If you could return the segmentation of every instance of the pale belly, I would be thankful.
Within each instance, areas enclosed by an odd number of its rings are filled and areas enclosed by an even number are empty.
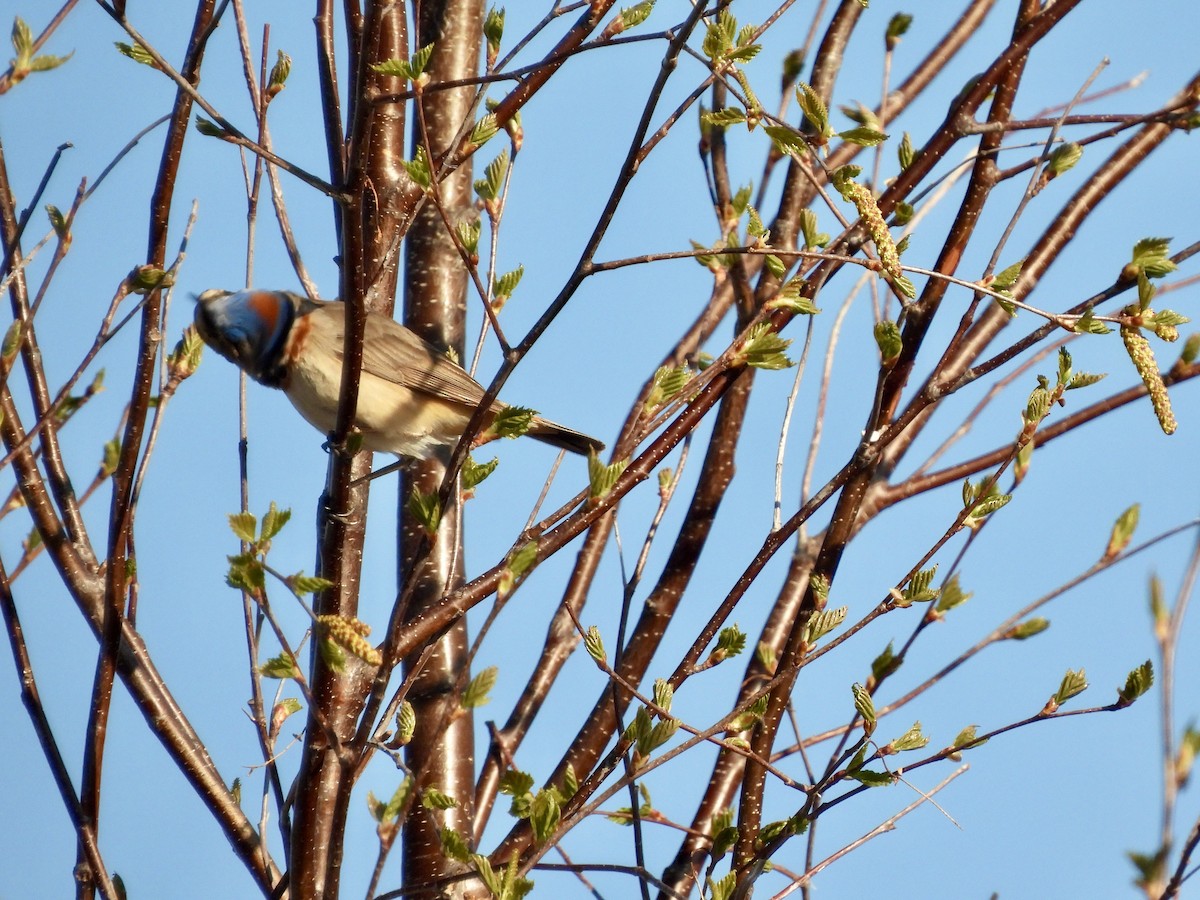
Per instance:
[[[427,459],[442,448],[453,445],[466,427],[471,411],[424,394],[415,393],[404,387],[363,372],[360,384],[356,425],[363,435],[365,449]],[[327,436],[335,427],[341,372],[331,373],[318,368],[295,363],[290,373],[285,391],[291,402],[306,420]]]

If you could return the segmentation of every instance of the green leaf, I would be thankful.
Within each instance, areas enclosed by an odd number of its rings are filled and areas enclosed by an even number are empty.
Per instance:
[[[828,234],[819,231],[817,223],[817,214],[812,209],[805,209],[800,212],[800,225],[804,240],[805,249],[811,249],[815,247],[825,247],[831,238]]]
[[[691,373],[684,367],[671,367],[665,366],[658,369],[652,379],[651,386],[644,405],[644,410],[649,413],[678,396],[691,377]]]
[[[765,227],[758,211],[751,205],[747,203],[746,208],[748,215],[747,233],[748,237],[755,240],[747,242],[750,243],[758,242],[762,246],[766,246],[769,240],[770,234],[770,230]]]
[[[585,649],[594,660],[601,662],[606,659],[606,655],[601,634],[597,626],[592,625],[588,628],[584,638]]]
[[[1083,692],[1088,686],[1085,672],[1082,668],[1076,672],[1068,669],[1061,682],[1060,686],[1053,699],[1056,706],[1060,706],[1067,701]]]
[[[536,412],[526,407],[508,406],[499,411],[486,431],[487,434],[505,438],[517,438],[528,432]]]
[[[889,21],[885,34],[885,45],[888,50],[893,50],[898,43],[900,38],[907,33],[913,19],[913,15],[901,13],[895,13]]]
[[[293,658],[284,652],[279,655],[271,658],[259,665],[258,672],[265,677],[279,680],[300,677],[301,673]]]
[[[562,793],[567,798],[574,796],[578,789],[578,782],[574,767],[572,763],[568,762],[564,768]]]
[[[922,733],[921,723],[917,720],[904,734],[890,742],[889,746],[893,752],[905,752],[923,748],[929,744],[929,738]]]
[[[471,709],[478,708],[490,702],[490,693],[494,687],[498,676],[498,668],[494,666],[489,666],[479,672],[469,683],[463,693],[460,704],[463,709]]]
[[[469,860],[474,866],[485,886],[495,898],[500,898],[504,896],[503,892],[505,886],[501,876],[494,871],[487,857],[480,854],[472,854]]]
[[[413,778],[409,776],[403,780],[386,804],[374,797],[373,793],[368,793],[367,802],[373,818],[378,822],[385,824],[395,821],[406,805],[414,786]]]
[[[495,115],[489,112],[484,115],[475,125],[469,139],[469,143],[477,147],[481,146],[491,139],[499,130],[499,125]]]
[[[876,724],[876,715],[872,697],[865,687],[856,683],[851,686],[855,709],[864,722],[864,732],[869,735],[873,732]]]
[[[493,304],[501,304],[512,296],[524,273],[524,267],[521,265],[516,268],[495,278],[493,285]]]
[[[1190,318],[1174,311],[1169,309],[1161,309],[1153,314],[1150,318],[1150,322],[1156,326],[1176,326],[1190,322]]]
[[[1011,290],[1017,283],[1020,277],[1022,269],[1025,263],[1025,257],[1021,259],[997,273],[992,281],[991,286],[994,290],[1001,291]]]
[[[714,661],[719,662],[739,655],[744,651],[747,641],[747,636],[737,624],[723,628],[718,635],[717,645],[712,655]]]
[[[416,82],[420,79],[434,49],[434,45],[432,43],[415,51],[407,61],[398,58],[394,58],[369,66],[373,71],[384,76],[397,77]]]
[[[434,43],[431,42],[425,46],[420,48],[410,55],[409,66],[412,73],[409,77],[414,79],[423,73],[428,63],[434,49]]]
[[[1064,390],[1073,390],[1083,388],[1099,382],[1105,378],[1107,373],[1094,374],[1093,373],[1073,373],[1071,379],[1065,386]]]
[[[842,105],[838,108],[850,120],[860,125],[876,131],[880,130],[880,123],[878,118],[872,110],[856,100],[855,106]]]
[[[790,367],[795,364],[782,352],[791,344],[791,340],[782,338],[769,322],[760,322],[750,328],[745,336],[735,357],[746,365],[769,370],[776,370]]]
[[[771,274],[773,276],[778,279],[782,279],[787,271],[787,266],[781,259],[773,254],[767,254],[764,259],[764,265]]]
[[[488,11],[484,22],[483,33],[489,47],[493,53],[497,51],[501,42],[504,28],[505,14],[505,8],[497,8],[493,6]]]
[[[825,609],[813,614],[805,627],[805,643],[814,644],[822,637],[839,627],[846,617],[848,610],[847,605],[833,609]]]
[[[460,862],[466,862],[470,856],[470,848],[465,838],[455,829],[445,826],[439,831],[439,838],[445,857]]]
[[[864,147],[873,147],[885,142],[889,137],[886,133],[864,126],[855,128],[840,132],[838,136],[849,143]]]
[[[141,45],[127,43],[118,41],[113,43],[121,54],[141,64],[149,66],[153,68],[159,68],[153,56]]]
[[[1178,266],[1168,258],[1170,238],[1149,237],[1139,240],[1133,248],[1131,262],[1123,271],[1124,276],[1132,279],[1140,274],[1150,278],[1160,278],[1176,270]]]
[[[957,750],[961,750],[969,746],[972,749],[982,746],[991,739],[984,739],[977,742],[977,725],[970,725],[961,730],[953,741],[952,746]]]
[[[509,168],[509,158],[508,149],[504,148],[488,165],[485,170],[485,177],[474,182],[474,190],[482,200],[495,200],[501,196]]]
[[[848,777],[868,787],[888,786],[894,783],[894,777],[889,773],[863,769],[859,769],[846,772]]]
[[[265,576],[262,564],[253,554],[240,554],[228,557],[230,564],[226,577],[227,584],[236,589],[250,591],[261,590],[265,585]]]
[[[427,534],[433,535],[437,532],[442,512],[437,492],[421,492],[415,486],[405,506],[406,513],[418,523]]]
[[[472,457],[468,457],[462,468],[462,487],[465,493],[471,491],[490,476],[498,465],[498,459],[494,457],[489,461],[484,463],[477,463]]]
[[[900,330],[897,324],[889,320],[881,320],[875,324],[873,331],[874,337],[880,353],[881,363],[885,368],[890,368],[897,360],[903,349],[903,342]]]
[[[536,561],[538,553],[538,544],[536,540],[530,540],[511,553],[507,561],[507,567],[518,577],[529,571]]]
[[[370,68],[378,74],[391,77],[409,78],[411,70],[407,62],[398,58],[393,58],[383,62],[371,65]]]
[[[531,792],[536,780],[531,774],[515,769],[510,769],[503,774],[500,780],[498,788],[500,793],[512,796],[519,796]]]
[[[910,203],[903,201],[899,201],[895,206],[892,218],[892,224],[898,226],[903,226],[908,224],[913,218],[915,214],[915,207]],[[906,243],[908,239],[907,235],[904,240]]]
[[[102,459],[100,467],[100,473],[101,477],[109,477],[115,472],[119,462],[121,447],[121,442],[119,437],[115,437],[104,444],[102,452]]]
[[[333,586],[333,581],[317,576],[307,576],[301,571],[289,576],[286,580],[288,586],[298,597],[307,594],[314,594],[328,589]]]
[[[553,837],[559,823],[561,814],[560,797],[557,790],[552,787],[540,789],[533,801],[529,820],[537,843],[541,844]]]
[[[251,513],[246,511],[228,515],[228,520],[230,528],[238,539],[248,544],[254,544],[256,540],[256,534],[258,523],[256,517]]]
[[[746,122],[746,116],[743,110],[737,107],[725,107],[719,110],[709,112],[702,115],[702,121],[709,126],[719,128],[725,128]]]
[[[634,718],[626,727],[623,733],[625,739],[638,743],[646,741],[653,726],[653,720],[644,706],[638,708],[635,713]]]
[[[14,320],[6,331],[2,344],[0,344],[0,357],[7,363],[11,361],[15,356],[19,349],[23,335],[23,330],[21,320]]]
[[[459,805],[457,801],[454,797],[444,793],[434,786],[428,786],[422,792],[421,801],[423,808],[431,810],[443,810],[455,808]]]
[[[894,642],[889,642],[885,649],[871,662],[872,679],[876,685],[886,677],[894,673],[902,665],[903,659],[894,654]]]
[[[820,313],[820,309],[816,307],[811,298],[803,295],[803,290],[807,284],[806,280],[797,276],[787,281],[776,296],[765,304],[768,309],[786,309],[795,314],[802,315],[815,315]]]
[[[1118,707],[1123,708],[1129,706],[1148,691],[1154,683],[1153,665],[1149,659],[1140,666],[1129,672],[1124,686],[1118,691]]]
[[[905,170],[912,164],[915,159],[916,154],[912,142],[910,134],[906,131],[903,135],[900,143],[897,147],[898,160],[901,171]]]
[[[1047,169],[1051,177],[1056,177],[1068,171],[1078,163],[1083,154],[1083,149],[1080,144],[1073,142],[1068,142],[1057,147],[1052,151],[1047,161]]]
[[[1135,503],[1122,512],[1115,522],[1110,533],[1110,537],[1102,558],[1106,561],[1114,558],[1124,551],[1130,542],[1138,524],[1140,511],[1140,504]]]
[[[906,607],[914,603],[931,601],[937,597],[939,591],[930,586],[939,566],[935,565],[928,569],[918,571],[910,580],[903,593],[903,602],[897,601],[897,606]]]
[[[611,490],[628,464],[628,460],[622,460],[606,465],[597,455],[591,454],[588,461],[589,487],[589,498],[598,499],[607,495]]]
[[[1094,310],[1089,307],[1076,321],[1073,326],[1074,331],[1078,333],[1107,334],[1112,330],[1103,322],[1096,320]]]
[[[1050,621],[1041,617],[1034,617],[1018,624],[1011,629],[1005,636],[1005,639],[1024,640],[1041,633],[1050,627]]]
[[[803,134],[788,126],[776,125],[764,125],[763,129],[772,140],[779,153],[784,156],[795,155],[801,155],[807,151],[808,145]]]
[[[748,708],[731,719],[726,729],[726,734],[735,735],[747,731],[761,721],[767,710],[768,698],[764,695],[753,702]]]
[[[622,25],[622,30],[627,30],[641,24],[648,18],[652,11],[656,0],[644,0],[644,2],[639,3],[634,6],[622,9],[619,14]]]
[[[419,186],[427,190],[432,186],[432,172],[427,154],[423,146],[418,146],[412,160],[408,161],[403,161],[403,165],[410,179]]]
[[[702,44],[702,52],[711,60],[715,61],[723,59],[728,51],[733,47],[734,38],[737,28],[736,20],[726,7],[718,15],[707,27],[704,40]]]
[[[396,734],[393,741],[402,746],[406,745],[411,741],[415,731],[417,720],[414,706],[407,700],[403,700],[396,714]]]
[[[478,253],[478,243],[481,231],[482,222],[477,216],[456,223],[455,230],[457,235],[467,253],[473,257]]]
[[[644,749],[640,748],[642,757],[647,756],[656,749],[666,744],[674,735],[677,731],[679,726],[679,720],[674,718],[665,718],[657,722],[653,727],[648,738],[644,744]]]
[[[198,132],[205,136],[224,139],[228,134],[223,127],[212,121],[202,116],[196,116],[195,126]]]
[[[935,608],[938,613],[945,613],[965,603],[974,594],[963,591],[959,583],[959,577],[957,572],[941,587],[939,598]]]
[[[323,661],[332,673],[340,674],[345,671],[346,661],[346,651],[329,637],[321,637],[318,641],[318,650]]]
[[[291,518],[291,509],[279,510],[272,500],[267,511],[262,517],[261,534],[260,542],[265,542],[270,540],[278,534]]]
[[[11,42],[18,59],[27,58],[32,55],[34,41],[31,29],[21,17],[15,17],[11,33]]]
[[[716,880],[706,876],[706,882],[710,900],[731,900],[735,895],[737,884],[737,872],[730,872]]]
[[[814,89],[806,82],[798,81],[795,91],[798,104],[818,135],[827,136],[830,132],[827,107]]]
[[[653,697],[656,706],[669,713],[673,700],[673,688],[669,681],[660,678],[655,680],[653,691]]]
[[[269,74],[267,88],[268,97],[276,95],[283,89],[290,74],[292,65],[292,58],[281,50],[277,50],[277,59]]]

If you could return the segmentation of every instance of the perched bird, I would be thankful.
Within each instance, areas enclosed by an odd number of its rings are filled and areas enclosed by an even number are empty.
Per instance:
[[[346,311],[342,302],[315,301],[287,291],[246,290],[237,292],[209,289],[198,296],[194,317],[197,330],[207,344],[263,385],[282,389],[302,416],[325,435],[334,431],[340,392]],[[463,369],[436,348],[388,316],[367,313],[356,425],[363,436],[365,449],[419,458],[443,455],[455,446],[486,391]],[[549,444],[580,454],[601,450],[605,446],[594,438],[534,415],[527,434]],[[494,400],[484,427],[507,406]]]

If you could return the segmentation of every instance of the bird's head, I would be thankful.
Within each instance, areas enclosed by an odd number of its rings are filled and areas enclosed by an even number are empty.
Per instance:
[[[297,314],[296,304],[288,293],[279,291],[246,290],[233,292],[213,288],[198,295],[194,318],[196,328],[205,343],[256,380],[270,386],[279,386],[286,374],[283,356],[288,334]]]

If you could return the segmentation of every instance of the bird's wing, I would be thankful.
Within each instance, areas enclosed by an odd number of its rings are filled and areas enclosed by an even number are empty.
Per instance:
[[[368,314],[366,322],[362,368],[364,372],[412,390],[432,395],[471,407],[477,407],[485,391],[467,372],[430,344],[386,315]],[[327,348],[341,361],[344,330],[344,303],[331,302],[323,305],[316,314],[333,316],[337,322],[335,346]]]

